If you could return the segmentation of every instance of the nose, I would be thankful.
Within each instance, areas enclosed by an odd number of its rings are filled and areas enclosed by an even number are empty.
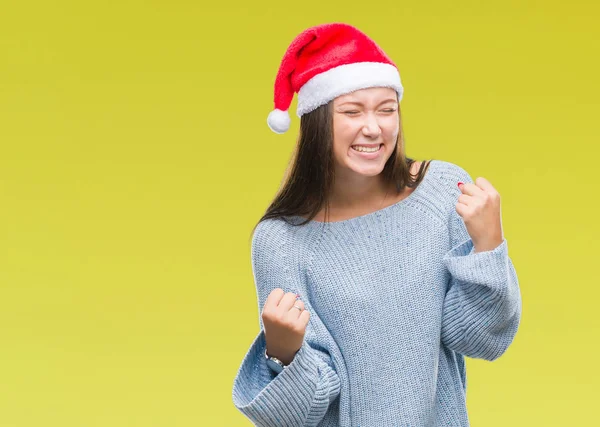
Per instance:
[[[375,116],[371,114],[365,114],[365,120],[362,131],[365,136],[373,138],[378,138],[381,133],[381,129]]]

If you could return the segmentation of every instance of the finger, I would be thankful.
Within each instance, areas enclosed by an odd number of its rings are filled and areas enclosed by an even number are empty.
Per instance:
[[[455,206],[456,212],[463,218],[465,218],[465,216],[468,212],[468,206],[464,204],[460,203],[457,203]]]
[[[297,320],[302,313],[305,309],[304,302],[299,300],[297,300],[290,309],[288,313],[288,314],[292,319]],[[294,307],[299,307],[300,309],[296,308]]]
[[[275,288],[275,289],[271,291],[266,300],[265,305],[276,307],[279,303],[282,298],[285,294],[284,290],[280,288]]]
[[[305,330],[309,322],[310,316],[310,312],[307,310],[303,310],[299,317],[298,321],[299,321],[301,328],[302,326]]]
[[[457,200],[459,202],[457,203],[463,204],[468,206],[473,202],[474,196],[470,196],[465,194],[460,194]]]
[[[472,183],[464,183],[459,186],[460,191],[464,194],[473,196],[477,195],[481,195],[484,191],[476,185]]]
[[[278,305],[278,309],[284,311],[282,312],[287,313],[293,306],[296,301],[296,293],[292,292],[287,292],[281,299]]]
[[[294,308],[294,306],[300,307],[303,311],[305,309],[305,305],[303,301],[299,300],[296,300],[292,307],[293,310],[299,312],[298,309]]]
[[[466,182],[461,184],[457,187],[460,189],[461,193],[471,196],[473,196],[477,194],[482,191],[478,186],[470,182]]]
[[[486,179],[483,177],[479,177],[475,180],[475,184],[480,188],[485,191],[491,192],[495,192],[496,191],[492,184]]]

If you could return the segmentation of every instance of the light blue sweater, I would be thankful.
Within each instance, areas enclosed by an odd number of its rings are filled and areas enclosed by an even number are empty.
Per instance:
[[[311,222],[306,226],[294,227],[279,219],[262,221],[253,234],[251,256],[257,294],[260,330],[243,359],[233,382],[233,403],[255,426],[355,426],[364,427],[411,426],[467,426],[465,356],[493,361],[504,353],[515,337],[521,318],[521,298],[516,272],[509,256],[506,239],[493,250],[475,253],[473,243],[455,206],[460,193],[456,182],[474,182],[465,169],[447,161],[433,160],[421,184],[405,199],[372,213],[333,223]],[[311,316],[302,346],[289,366],[278,375],[265,364],[265,339],[261,311],[270,292],[278,286],[287,292],[298,292]],[[290,221],[299,222],[303,218],[291,216]]]

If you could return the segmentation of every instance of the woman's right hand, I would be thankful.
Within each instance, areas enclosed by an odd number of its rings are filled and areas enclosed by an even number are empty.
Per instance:
[[[310,313],[304,309],[304,303],[300,300],[296,300],[296,294],[292,292],[286,292],[280,288],[275,288],[268,296],[265,302],[261,315],[264,325],[267,353],[270,356],[275,357],[287,365],[292,361],[295,355],[302,345],[307,325],[310,317]],[[293,307],[295,305],[303,309],[301,310]]]

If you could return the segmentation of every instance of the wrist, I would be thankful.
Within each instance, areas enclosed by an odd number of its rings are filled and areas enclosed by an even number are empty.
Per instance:
[[[267,352],[266,348],[265,351],[265,356],[266,362],[270,369],[276,372],[277,373],[279,373],[285,369],[289,364],[274,356],[270,356]]]
[[[498,238],[490,241],[480,242],[474,243],[475,253],[480,252],[491,251],[495,249],[501,244],[503,243],[504,239],[502,238]]]
[[[290,364],[294,358],[295,354],[288,355],[286,354],[281,353],[281,352],[273,354],[269,353],[267,349],[265,349],[265,357],[267,358],[271,358],[269,357],[275,358],[282,362],[286,366]]]

